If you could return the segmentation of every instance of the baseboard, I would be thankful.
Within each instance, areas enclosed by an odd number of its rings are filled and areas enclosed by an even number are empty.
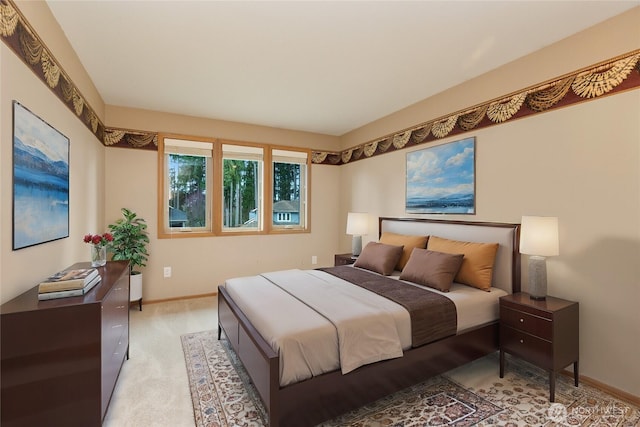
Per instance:
[[[163,299],[151,300],[147,300],[143,299],[142,304],[143,302],[143,306],[147,304],[151,304],[168,302],[182,300],[196,299],[199,298],[217,296],[217,292],[212,292],[214,293],[201,294],[197,295],[183,296]]]
[[[583,375],[579,375],[579,382],[589,385],[615,397],[628,402],[635,405],[640,406],[640,397],[611,386],[589,377]],[[573,379],[573,372],[564,369],[561,373],[564,375]]]

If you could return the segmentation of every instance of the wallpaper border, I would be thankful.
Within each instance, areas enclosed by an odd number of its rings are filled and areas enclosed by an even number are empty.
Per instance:
[[[321,151],[312,151],[312,163],[339,165],[435,141],[446,137],[458,135],[525,117],[635,89],[640,88],[640,49],[639,49],[540,84],[534,85],[516,92],[413,126],[339,152]]]
[[[94,135],[102,143],[105,128],[102,122],[66,72],[62,68],[57,60],[19,10],[12,0],[0,0],[0,34],[4,42],[34,73],[77,117]]]
[[[312,164],[340,165],[462,134],[529,116],[619,93],[640,87],[640,49],[639,49],[568,74],[468,108],[412,126],[341,151],[312,150]],[[96,137],[104,146],[157,150],[158,131],[148,131],[106,127],[35,31],[30,25],[12,0],[0,0],[0,35],[7,46],[12,49],[33,72],[38,76]]]

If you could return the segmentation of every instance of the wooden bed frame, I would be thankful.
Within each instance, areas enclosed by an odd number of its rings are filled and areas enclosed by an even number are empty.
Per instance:
[[[498,347],[498,323],[496,322],[416,348],[405,351],[403,357],[379,362],[361,367],[345,375],[338,370],[283,387],[279,386],[279,356],[263,338],[231,298],[222,285],[218,295],[218,339],[223,331],[249,374],[265,406],[270,427],[299,427],[316,425],[407,387],[496,351]],[[520,266],[518,248],[520,225],[516,224],[397,218],[379,218],[380,234],[389,223],[393,230],[404,231],[416,224],[418,232],[423,232],[424,226],[434,235],[454,239],[457,234],[431,232],[432,228],[444,224],[444,228],[455,226],[458,231],[461,226],[483,227],[496,227],[508,230],[508,238],[512,240],[507,259],[510,255],[510,292],[520,292]],[[468,241],[488,241],[481,238]]]

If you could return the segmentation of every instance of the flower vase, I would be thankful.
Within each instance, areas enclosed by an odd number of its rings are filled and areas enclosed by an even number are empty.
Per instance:
[[[98,245],[91,245],[91,267],[100,267],[106,265],[106,246]]]

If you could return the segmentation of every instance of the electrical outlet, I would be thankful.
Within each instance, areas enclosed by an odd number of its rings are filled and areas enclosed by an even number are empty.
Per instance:
[[[172,269],[169,265],[168,267],[164,267],[164,272],[163,270],[164,278],[167,278],[171,277],[172,273]]]
[[[311,263],[312,265],[316,265],[318,263],[317,256],[312,256],[311,259]]]

